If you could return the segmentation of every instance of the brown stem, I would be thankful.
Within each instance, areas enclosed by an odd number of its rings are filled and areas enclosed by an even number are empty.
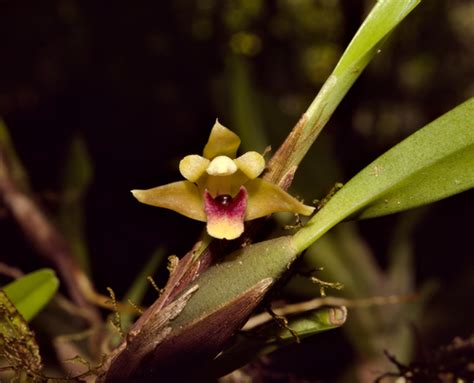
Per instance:
[[[74,303],[86,310],[92,323],[100,323],[100,316],[98,310],[87,301],[87,294],[93,290],[90,281],[80,268],[74,258],[70,246],[57,229],[51,223],[44,212],[40,208],[28,195],[19,188],[12,176],[5,150],[0,146],[0,199],[20,227],[27,238],[45,260],[54,266]]]
[[[306,114],[303,114],[290,133],[267,164],[267,170],[264,175],[263,178],[273,183],[277,184],[285,190],[287,190],[291,184],[298,165],[293,158],[297,147],[303,135],[303,131],[306,125],[308,119]]]
[[[4,275],[13,279],[17,279],[23,276],[23,272],[19,269],[8,265],[2,262],[0,262],[0,274]]]

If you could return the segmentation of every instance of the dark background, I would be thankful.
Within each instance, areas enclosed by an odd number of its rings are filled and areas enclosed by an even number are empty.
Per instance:
[[[200,153],[216,117],[227,127],[239,131],[239,113],[260,129],[274,150],[312,100],[370,8],[372,1],[230,1],[196,0],[124,2],[63,0],[27,1],[0,1],[0,110],[26,168],[37,199],[53,217],[57,211],[64,164],[71,140],[79,135],[85,143],[93,165],[93,180],[85,198],[85,236],[95,285],[100,292],[112,285],[118,294],[123,293],[153,251],[160,245],[169,253],[184,254],[194,242],[203,226],[171,212],[138,204],[128,192],[134,188],[147,188],[180,179],[176,164],[185,154]],[[404,21],[345,98],[299,171],[294,189],[308,200],[322,197],[336,181],[347,181],[351,176],[401,139],[473,95],[474,7],[470,1],[430,0],[423,3]],[[424,216],[413,237],[416,248],[416,274],[419,281],[434,279],[442,285],[437,307],[443,307],[439,328],[430,340],[434,344],[471,331],[472,308],[467,291],[472,291],[474,271],[472,237],[473,191],[433,204]],[[26,272],[44,266],[7,215],[0,219],[1,260]],[[383,265],[388,235],[396,218],[388,217],[360,223],[360,230]],[[239,97],[252,100],[253,109],[243,111],[237,108]],[[243,95],[235,91],[243,82],[249,86]]]

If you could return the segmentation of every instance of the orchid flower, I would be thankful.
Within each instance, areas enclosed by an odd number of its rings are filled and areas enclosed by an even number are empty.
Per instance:
[[[207,231],[210,236],[220,239],[236,239],[244,232],[244,222],[269,215],[275,212],[291,212],[304,215],[310,215],[315,208],[305,205],[291,196],[278,186],[257,177],[265,170],[265,161],[262,155],[254,151],[247,152],[236,158],[236,153],[241,141],[237,135],[216,121],[212,129],[207,143],[204,148],[203,156],[195,154],[186,156],[180,161],[179,168],[181,174],[186,180],[172,183],[146,190],[132,190],[132,194],[142,203],[169,209],[195,220],[207,222]]]

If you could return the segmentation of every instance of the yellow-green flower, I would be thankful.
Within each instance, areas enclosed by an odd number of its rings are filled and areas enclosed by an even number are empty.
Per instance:
[[[213,237],[221,239],[236,239],[244,232],[244,221],[253,220],[277,212],[292,212],[304,215],[310,215],[315,208],[305,205],[291,196],[278,186],[257,177],[262,173],[265,167],[265,161],[262,155],[253,151],[248,152],[236,158],[237,150],[240,144],[240,138],[234,133],[216,121],[203,152],[203,156],[194,154],[184,157],[179,164],[180,172],[186,180],[165,185],[146,190],[132,190],[133,195],[142,203],[173,210],[192,219],[207,222],[207,232]]]

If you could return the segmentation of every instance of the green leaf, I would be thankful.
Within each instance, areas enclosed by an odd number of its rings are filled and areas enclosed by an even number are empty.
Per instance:
[[[474,187],[474,97],[462,104],[413,134],[380,157],[351,179],[294,237],[299,249],[304,250],[335,225],[348,217],[362,219],[391,214],[442,199]]]
[[[205,317],[220,309],[231,302],[264,279],[271,278],[276,282],[287,270],[289,265],[296,259],[297,253],[291,241],[291,237],[281,237],[275,239],[248,246],[235,252],[228,256],[221,262],[213,266],[197,279],[198,289],[191,298],[181,314],[174,322],[174,327],[179,327]]]
[[[342,56],[333,72],[335,76],[347,75],[350,71],[357,70],[367,65],[374,55],[378,53],[381,43],[406,16],[419,4],[421,0],[378,0],[373,8],[359,29]]]
[[[342,326],[345,322],[348,313],[344,307],[332,307],[313,310],[286,318],[288,321],[287,328],[283,328],[276,320],[261,326],[250,333],[237,335],[232,346],[222,352],[211,364],[207,369],[207,373],[211,376],[215,378],[225,375],[259,357],[263,356],[295,342],[296,338],[288,329],[290,329],[301,339],[332,329]]]
[[[2,289],[26,321],[30,321],[50,300],[54,295],[58,288],[59,282],[53,270],[49,269],[41,269],[26,275],[18,279],[3,287]]]
[[[333,71],[305,113],[306,119],[297,132],[293,131],[293,138],[296,142],[291,145],[293,149],[290,158],[284,160],[286,170],[280,172],[284,174],[295,165],[299,164],[345,95],[371,60],[379,51],[385,40],[398,24],[419,4],[420,0],[379,0],[371,11],[347,48]]]

